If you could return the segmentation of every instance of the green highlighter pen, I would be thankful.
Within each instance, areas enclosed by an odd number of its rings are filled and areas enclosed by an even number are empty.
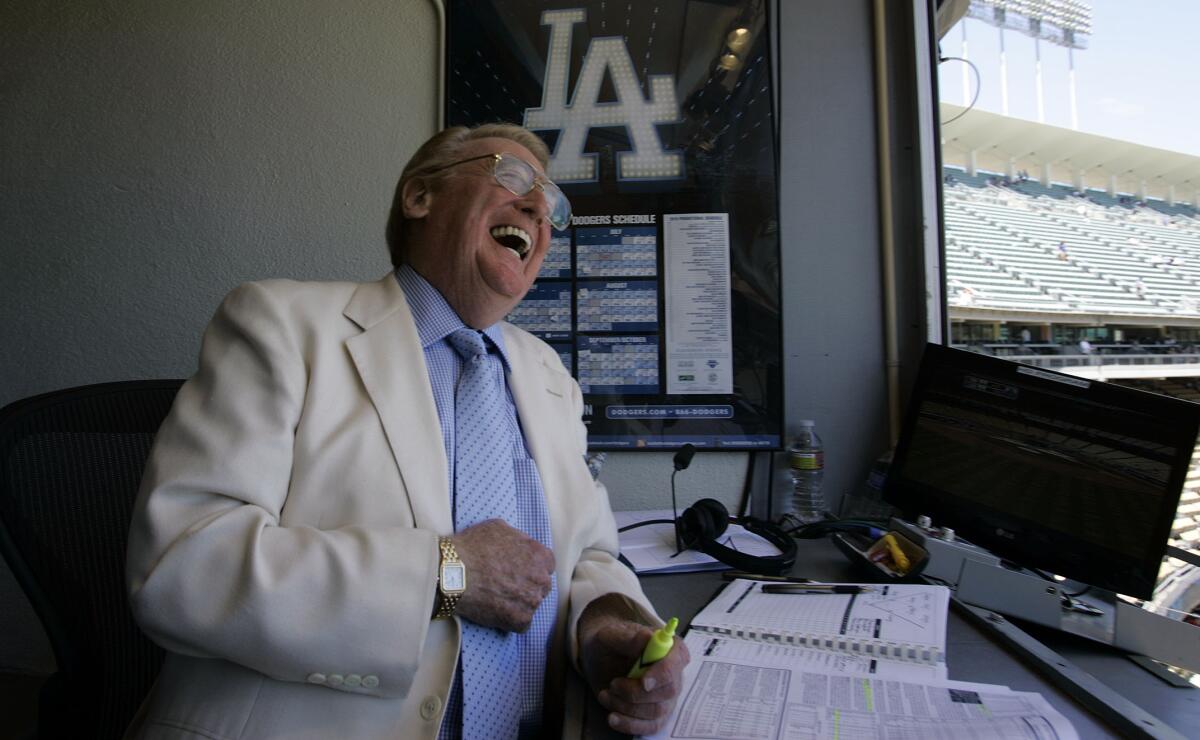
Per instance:
[[[635,679],[643,676],[652,664],[666,657],[673,645],[675,631],[678,625],[678,618],[672,617],[663,627],[655,631],[648,641],[640,658],[626,676]]]

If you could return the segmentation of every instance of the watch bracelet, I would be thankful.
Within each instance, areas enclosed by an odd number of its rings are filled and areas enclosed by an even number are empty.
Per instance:
[[[439,537],[438,541],[439,551],[439,557],[437,583],[438,587],[436,592],[437,604],[433,619],[446,619],[452,617],[462,594],[446,594],[441,587],[442,567],[447,560],[454,562],[462,563],[449,537]]]

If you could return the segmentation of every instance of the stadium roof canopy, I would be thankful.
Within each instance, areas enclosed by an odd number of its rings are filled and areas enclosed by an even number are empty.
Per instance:
[[[1140,194],[1142,185],[1155,196],[1165,198],[1167,186],[1174,186],[1178,198],[1193,199],[1200,190],[1200,157],[1006,116],[977,109],[966,110],[961,106],[943,102],[941,106],[942,132],[944,157],[947,164],[954,164],[956,154],[965,158],[974,151],[978,168],[1005,174],[1011,166],[1033,169],[1049,163],[1053,180],[1078,184],[1081,172],[1087,187],[1108,188],[1110,176],[1117,176],[1117,190]],[[1030,171],[1036,178],[1040,173]]]

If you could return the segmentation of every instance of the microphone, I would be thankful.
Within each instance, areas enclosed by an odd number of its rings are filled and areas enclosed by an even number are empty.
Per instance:
[[[694,445],[687,443],[676,453],[673,459],[675,471],[684,470],[688,468],[694,456],[696,449]]]
[[[670,480],[671,490],[672,520],[648,520],[632,524],[619,528],[619,532],[651,524],[668,523],[674,525],[677,549],[673,557],[679,554],[685,549],[679,531],[679,516],[677,506],[677,501],[675,479],[677,473],[688,468],[697,450],[693,444],[688,443],[683,445],[673,457],[674,467]]]
[[[689,466],[695,453],[695,446],[689,443],[683,445],[673,458],[674,468],[671,477],[672,511],[677,549],[676,553],[672,557],[676,556],[684,550],[684,544],[680,535],[677,506],[676,502],[675,475]]]

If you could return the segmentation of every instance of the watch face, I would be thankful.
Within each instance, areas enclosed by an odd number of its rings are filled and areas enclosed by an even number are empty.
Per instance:
[[[441,576],[441,589],[445,592],[457,592],[465,590],[465,566],[457,563],[451,563],[442,565]]]

